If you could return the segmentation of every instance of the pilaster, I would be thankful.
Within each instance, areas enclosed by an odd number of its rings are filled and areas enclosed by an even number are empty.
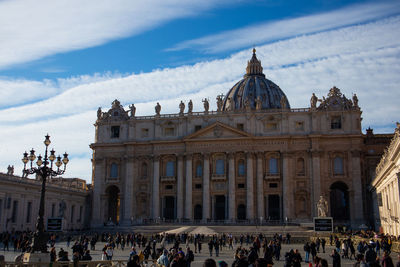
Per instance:
[[[192,171],[192,155],[190,154],[186,156],[186,186],[185,191],[186,189],[185,204],[185,218],[191,220],[192,218]]]
[[[246,187],[247,191],[246,194],[247,210],[246,214],[248,220],[253,220],[254,218],[254,200],[253,171],[253,154],[249,152],[248,152],[246,156],[247,156],[247,168]]]
[[[228,216],[229,220],[234,221],[235,219],[236,199],[235,200],[236,195],[235,178],[235,164],[234,153],[229,153],[228,156],[229,171],[228,176],[228,187],[229,191],[228,198]]]
[[[263,164],[264,154],[260,152],[258,153],[257,154],[257,212],[258,218],[262,218],[261,217],[265,218],[264,209],[265,211],[264,202],[264,195],[263,168]]]
[[[159,193],[159,182],[160,176],[159,172],[160,158],[159,156],[154,156],[153,161],[153,178],[152,197],[152,219],[156,219],[160,217],[160,210],[159,206],[160,202]]]
[[[177,219],[180,220],[183,218],[183,173],[183,155],[178,155],[177,174]]]
[[[210,171],[209,167],[210,167],[209,161],[210,155],[205,153],[203,163],[204,161],[204,166],[203,171],[204,169],[203,178],[203,220],[206,221],[210,218]]]

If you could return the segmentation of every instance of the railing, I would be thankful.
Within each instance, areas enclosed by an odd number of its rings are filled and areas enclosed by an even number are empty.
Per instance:
[[[160,179],[162,182],[171,182],[176,181],[176,177],[174,176],[161,176]]]
[[[212,174],[211,179],[211,180],[215,181],[220,180],[226,180],[226,175],[224,174]]]
[[[264,179],[268,180],[269,179],[280,179],[280,174],[278,173],[274,173],[266,172],[264,175]]]
[[[5,262],[4,266],[0,262],[0,266],[11,267],[37,267],[41,266],[64,267],[75,267],[74,262],[70,261],[62,261],[60,262],[51,262],[53,263],[47,262]],[[76,266],[81,267],[123,267],[127,266],[127,261],[121,260],[113,260],[109,261],[79,261]],[[148,260],[140,262],[140,266],[145,267],[157,267],[156,260]]]
[[[177,113],[169,114],[165,114],[146,116],[138,116],[134,117],[134,119],[139,120],[148,120],[156,118],[176,118],[183,117],[196,116],[211,115],[232,114],[241,114],[252,113],[256,114],[269,113],[293,112],[309,112],[311,108],[296,108],[292,109],[277,109],[255,110],[248,111],[244,110],[224,111],[210,111],[206,112],[204,111],[200,112],[182,113],[184,114]]]

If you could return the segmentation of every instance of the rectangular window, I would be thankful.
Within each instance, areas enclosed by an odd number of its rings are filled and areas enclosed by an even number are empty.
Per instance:
[[[242,130],[243,132],[244,128],[244,124],[242,123],[238,123],[237,125],[237,129]]]
[[[51,217],[55,218],[53,217],[55,217],[55,212],[56,204],[54,203],[52,203],[51,213]]]
[[[200,130],[202,127],[201,125],[195,125],[195,132]]]
[[[272,174],[278,174],[278,162],[276,158],[270,158],[269,163],[269,173]]]
[[[201,189],[202,188],[202,184],[195,184],[195,189]]]
[[[169,177],[174,177],[175,175],[175,162],[171,161],[168,161],[166,165],[166,176]]]
[[[120,126],[111,126],[111,138],[119,138],[120,134]]]
[[[245,174],[245,166],[244,161],[239,161],[238,166],[238,175],[240,176],[244,176]]]
[[[216,172],[214,172],[218,175],[222,175],[225,174],[225,164],[223,159],[217,159],[216,162]]]
[[[276,183],[269,183],[269,188],[277,188],[278,186],[278,184]]]
[[[165,188],[167,190],[172,190],[173,189],[173,185],[166,185]]]
[[[31,214],[32,206],[32,202],[28,202],[27,205],[27,210],[26,223],[30,223],[31,221]]]
[[[341,117],[339,116],[335,116],[331,118],[331,129],[341,129]]]
[[[172,136],[176,135],[174,133],[174,128],[172,127],[167,127],[169,128],[165,128],[164,131],[164,135],[167,136]]]
[[[71,210],[70,222],[73,223],[74,221],[74,217],[75,207],[76,206],[72,205]]]
[[[142,128],[141,131],[141,137],[148,137],[149,135],[149,129],[147,128]]]
[[[196,177],[202,177],[203,175],[203,169],[201,163],[199,163],[198,165],[197,163],[196,170]]]
[[[12,223],[16,223],[16,219],[18,211],[18,201],[14,200],[13,202],[12,213],[11,221]]]
[[[238,186],[239,189],[244,189],[245,188],[245,184],[243,183],[239,183]]]

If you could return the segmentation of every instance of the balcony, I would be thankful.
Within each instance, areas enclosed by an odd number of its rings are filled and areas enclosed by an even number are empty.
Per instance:
[[[264,173],[264,179],[267,180],[273,180],[280,179],[280,173],[275,172],[271,173],[273,172],[268,172]]]
[[[224,174],[212,174],[211,179],[213,181],[222,181],[226,180],[226,175]]]
[[[161,176],[160,179],[161,182],[174,182],[176,181],[176,177],[174,176]]]

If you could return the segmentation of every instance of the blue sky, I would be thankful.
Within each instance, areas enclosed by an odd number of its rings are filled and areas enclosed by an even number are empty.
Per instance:
[[[363,112],[363,128],[373,127],[376,132],[393,132],[394,124],[398,117],[400,58],[400,1],[294,1],[160,0],[136,1],[119,0],[111,1],[91,1],[63,0],[57,1],[8,0],[0,2],[0,122],[2,126],[0,150],[0,171],[5,171],[8,164],[15,164],[17,173],[21,170],[20,158],[23,152],[31,147],[41,148],[43,136],[48,132],[52,136],[56,150],[68,150],[71,155],[71,164],[68,176],[81,177],[89,181],[91,171],[90,160],[91,152],[88,146],[94,139],[94,123],[97,106],[107,110],[116,97],[126,107],[135,102],[138,115],[151,115],[154,111],[154,103],[160,101],[164,113],[175,113],[180,100],[194,99],[194,109],[200,110],[202,97],[214,99],[217,94],[224,93],[242,76],[253,45],[257,46],[257,54],[264,67],[264,74],[284,90],[293,108],[308,106],[312,91],[322,98],[334,84],[348,96],[357,92]]]

